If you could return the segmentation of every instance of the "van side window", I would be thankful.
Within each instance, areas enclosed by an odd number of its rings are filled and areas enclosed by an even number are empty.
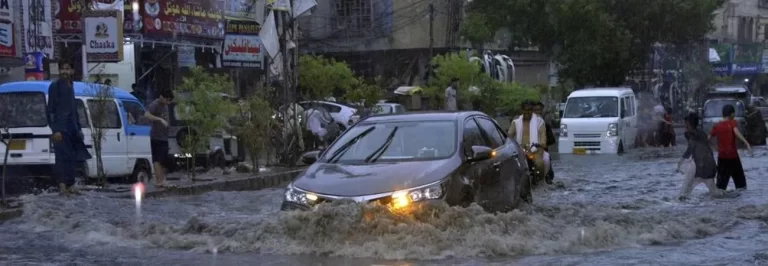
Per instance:
[[[630,115],[629,111],[627,110],[629,109],[628,102],[628,97],[622,97],[620,103],[621,117],[629,117]]]
[[[634,96],[630,96],[629,101],[629,116],[635,116],[636,114],[636,105],[635,98]]]
[[[84,128],[90,128],[90,122],[88,118],[84,103],[81,99],[76,99],[76,106],[78,114],[78,119],[81,127]]]
[[[118,108],[114,100],[103,100],[89,99],[87,103],[88,103],[88,109],[90,110],[91,118],[94,127],[101,128],[121,128],[122,126],[120,115]]]
[[[144,116],[145,110],[139,103],[131,101],[123,101],[123,105],[127,114],[128,119],[127,123],[130,125],[148,126],[149,122]]]

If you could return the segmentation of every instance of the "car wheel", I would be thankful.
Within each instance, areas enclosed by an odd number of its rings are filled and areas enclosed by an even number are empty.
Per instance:
[[[623,142],[621,140],[620,142],[617,150],[617,154],[623,154],[624,152]]]
[[[468,205],[467,203],[468,201],[466,196],[467,194],[467,190],[464,184],[457,178],[453,178],[455,179],[450,180],[448,186],[446,190],[445,200],[447,204],[451,206],[462,205]]]
[[[522,183],[520,191],[521,191],[520,196],[523,201],[530,204],[533,203],[532,188],[532,179],[530,174],[526,173],[523,177],[522,179]]]
[[[139,183],[137,182],[145,183],[149,182],[152,176],[150,171],[150,167],[148,166],[146,162],[142,161],[138,162],[137,162],[131,175],[129,180],[127,180],[131,183]]]

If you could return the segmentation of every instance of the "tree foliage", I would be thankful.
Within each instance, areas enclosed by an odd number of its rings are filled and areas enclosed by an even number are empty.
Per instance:
[[[374,105],[382,98],[383,94],[383,90],[375,83],[370,83],[359,77],[356,84],[346,91],[342,98],[345,101],[351,103],[360,103],[364,108],[368,108]]]
[[[330,96],[336,95],[340,96],[345,94],[347,90],[351,89],[359,82],[350,68],[343,62],[321,56],[309,55],[302,55],[299,60],[299,87],[302,94],[306,99],[315,100],[320,100]]]
[[[226,98],[221,94],[231,95],[234,91],[234,82],[226,75],[209,73],[200,67],[195,67],[184,77],[175,101],[177,105],[177,114],[183,122],[187,130],[182,142],[182,149],[184,153],[193,154],[208,153],[210,138],[222,130],[229,127],[229,122],[237,110],[237,106],[230,99]],[[195,156],[191,157],[187,168],[191,174],[195,176]]]
[[[505,29],[511,33],[511,48],[536,46],[543,51],[551,54],[561,66],[559,73],[560,78],[573,80],[577,86],[588,85],[606,86],[619,85],[623,82],[629,71],[644,67],[648,61],[652,46],[656,43],[661,43],[682,46],[702,38],[712,29],[713,12],[723,4],[724,0],[510,0],[506,1],[486,0],[476,0],[471,2],[468,13],[469,23],[465,24],[462,33],[470,42],[479,43],[491,41],[493,37],[485,33]],[[475,18],[482,15],[483,19]]]
[[[258,160],[267,147],[270,143],[270,131],[274,125],[275,121],[272,117],[274,112],[268,99],[269,98],[264,91],[260,91],[238,103],[239,110],[237,118],[237,125],[235,125],[235,133],[242,139],[251,161],[253,168],[253,172],[259,172],[259,167]]]

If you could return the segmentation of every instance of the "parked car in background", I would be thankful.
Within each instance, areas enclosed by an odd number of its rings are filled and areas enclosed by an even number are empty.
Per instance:
[[[370,112],[364,115],[367,116],[374,115],[391,114],[399,114],[407,112],[403,105],[396,103],[378,103],[372,107]],[[361,118],[361,112],[351,116],[347,124],[349,126],[351,126],[358,122]]]
[[[627,149],[633,147],[637,131],[637,105],[635,93],[629,88],[591,88],[574,91],[568,96],[562,118],[560,122],[560,135],[558,141],[558,152],[576,154],[599,153],[613,154],[622,153]]]
[[[169,152],[171,157],[175,162],[174,166],[183,168],[191,156],[195,156],[195,164],[205,168],[220,167],[224,167],[244,161],[244,156],[239,153],[237,137],[233,135],[224,128],[217,130],[219,131],[210,138],[208,150],[199,152],[195,154],[183,153],[182,149],[185,139],[193,129],[188,128],[177,104],[171,103],[169,106]],[[236,103],[237,99],[225,94],[219,96]],[[176,98],[185,97],[184,93],[179,93]]]
[[[346,130],[348,121],[350,117],[359,111],[354,106],[337,102],[323,101],[303,101],[298,103],[305,110],[311,109],[313,105],[326,110],[330,113],[334,120],[339,126],[342,131]]]
[[[10,138],[8,164],[9,176],[25,178],[47,178],[51,176],[55,158],[50,140],[51,133],[46,114],[47,97],[50,81],[27,81],[0,84],[0,98],[5,98],[10,106]],[[149,131],[150,127],[149,122],[143,118],[144,106],[132,95],[126,91],[113,87],[112,99],[108,99],[105,108],[110,113],[106,122],[102,144],[102,161],[107,178],[128,177],[129,181],[148,180],[151,176],[152,169]],[[89,110],[94,109],[99,99],[94,98],[91,85],[86,83],[74,82],[74,90],[79,122],[82,128],[86,148],[94,157],[78,167],[77,183],[94,181],[97,177],[96,153],[93,148],[93,141],[91,135],[93,131],[92,114]],[[0,149],[5,150],[6,146],[0,143]]]

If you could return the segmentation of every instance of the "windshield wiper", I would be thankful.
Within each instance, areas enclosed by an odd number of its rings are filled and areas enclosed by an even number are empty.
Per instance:
[[[351,139],[340,147],[339,149],[334,152],[328,160],[329,163],[335,163],[334,159],[338,160],[337,156],[338,157],[339,157],[349,149],[357,140],[366,135],[375,129],[375,126],[372,126]]]
[[[384,142],[382,146],[375,150],[372,154],[367,157],[366,156],[365,162],[368,163],[372,163],[374,162],[383,155],[386,150],[390,145],[391,144],[396,133],[399,127],[395,126],[391,132],[387,137],[386,141]]]

